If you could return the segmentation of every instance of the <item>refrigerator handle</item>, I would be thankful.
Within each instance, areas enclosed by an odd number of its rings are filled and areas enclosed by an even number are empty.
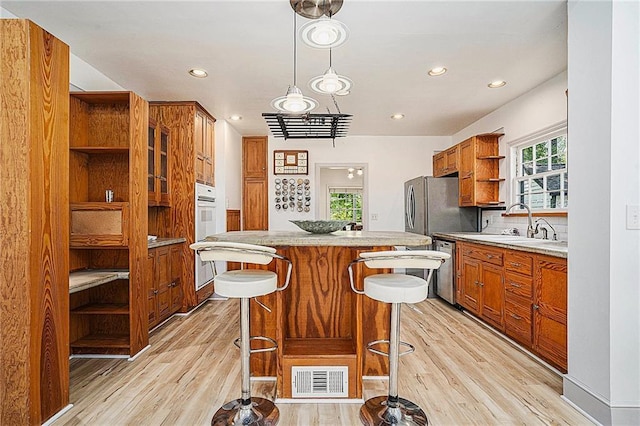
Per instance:
[[[414,189],[413,185],[409,185],[407,192],[407,204],[406,208],[407,222],[410,229],[414,229],[415,223],[415,198]]]

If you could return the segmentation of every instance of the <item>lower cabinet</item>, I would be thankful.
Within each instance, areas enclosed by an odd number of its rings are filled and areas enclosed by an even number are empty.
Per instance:
[[[458,303],[470,312],[524,346],[563,372],[567,372],[567,264],[566,259],[463,242],[459,242],[457,248],[459,289],[457,289]]]
[[[181,244],[149,249],[146,267],[146,280],[148,315],[148,322],[149,328],[154,327],[180,309],[182,305],[183,291],[180,276],[182,256]]]

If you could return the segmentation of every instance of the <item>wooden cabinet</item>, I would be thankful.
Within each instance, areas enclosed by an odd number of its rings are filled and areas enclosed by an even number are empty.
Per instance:
[[[444,151],[438,153],[433,156],[433,177],[441,177],[446,175],[446,164],[445,155]]]
[[[17,19],[0,19],[0,140],[0,219],[0,241],[2,249],[0,289],[0,316],[2,320],[0,336],[1,382],[0,389],[0,423],[7,425],[38,425],[44,423],[69,403],[69,203],[67,166],[69,158],[69,101],[69,49],[67,45],[29,20]]]
[[[433,158],[433,176],[435,177],[450,176],[458,173],[458,165],[459,149],[458,144],[446,150],[434,155]]]
[[[209,284],[196,292],[195,287],[195,256],[189,245],[196,241],[195,230],[195,181],[214,185],[214,129],[215,119],[200,105],[194,101],[182,101],[178,102],[150,102],[149,115],[158,124],[168,128],[170,133],[170,166],[169,174],[171,186],[171,209],[154,209],[154,223],[158,224],[149,231],[160,237],[184,237],[187,243],[180,245],[182,256],[180,279],[183,304],[180,310],[185,312],[195,307],[213,292],[213,284]],[[178,297],[173,300],[177,303]]]
[[[499,176],[499,160],[505,157],[499,155],[499,139],[503,134],[492,133],[474,136],[464,141],[459,144],[460,159],[459,170],[459,206],[485,206],[502,204],[499,200],[499,182],[504,181]]]
[[[459,242],[456,251],[458,281],[457,296],[458,303],[470,312],[504,333],[562,371],[567,372],[567,264],[565,259],[514,250],[509,250],[478,244]]]
[[[533,315],[534,334],[533,339],[533,347],[536,352],[554,365],[561,366],[562,371],[566,371],[567,359],[567,264],[565,260],[546,256],[537,256],[535,263],[535,277]]]
[[[128,270],[129,278],[96,290],[81,291],[71,297],[70,342],[72,354],[120,354],[132,356],[148,345],[148,334],[145,322],[147,310],[144,294],[144,270],[147,257],[147,166],[148,103],[133,92],[73,92],[69,100],[69,176],[69,198],[71,205],[71,239],[73,243],[69,252],[71,271],[90,269],[109,269]],[[105,190],[114,191],[114,202],[106,203]]]
[[[526,253],[507,250],[505,254],[505,333],[510,337],[529,348],[532,344],[532,320],[533,256]]]
[[[170,132],[167,127],[157,124],[154,119],[149,119],[147,139],[148,143],[147,171],[148,201],[148,206],[170,206],[171,202],[170,195],[170,177],[169,173],[170,167]]]
[[[182,286],[180,281],[182,257],[182,244],[160,247],[149,250],[146,267],[147,278],[146,285],[148,312],[148,325],[151,329],[168,318],[182,307]]]
[[[267,230],[269,225],[268,220],[268,183],[267,178],[268,174],[267,159],[268,140],[266,136],[258,137],[243,137],[242,158],[243,194],[242,207],[242,224],[243,230]]]
[[[462,244],[462,279],[463,287],[462,292],[463,296],[461,304],[472,312],[499,329],[504,330],[504,297],[503,292],[504,274],[502,268],[502,254],[500,250],[494,250],[481,246],[469,244]]]
[[[209,185],[214,186],[215,182],[214,173],[215,149],[214,130],[215,119],[203,111],[198,109],[195,116],[195,130],[194,134],[195,154],[195,171],[196,181]]]

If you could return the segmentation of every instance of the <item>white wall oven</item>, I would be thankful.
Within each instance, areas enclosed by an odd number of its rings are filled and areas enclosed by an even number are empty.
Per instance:
[[[204,184],[196,183],[195,186],[195,235],[196,241],[200,241],[204,239],[208,236],[216,233],[216,192],[215,188]],[[213,272],[211,262],[203,262],[197,253],[195,255],[195,287],[196,291],[203,287],[213,279]]]

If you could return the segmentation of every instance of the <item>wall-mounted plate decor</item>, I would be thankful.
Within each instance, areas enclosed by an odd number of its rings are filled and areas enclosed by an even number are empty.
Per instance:
[[[308,151],[294,150],[274,150],[274,175],[308,175]]]

